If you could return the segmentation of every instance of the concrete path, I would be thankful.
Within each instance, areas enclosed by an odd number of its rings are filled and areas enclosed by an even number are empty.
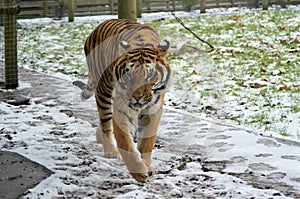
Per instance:
[[[102,153],[102,146],[95,143],[95,131],[98,119],[94,101],[80,102],[79,97],[80,91],[72,86],[72,82],[41,74],[20,69],[20,79],[22,83],[29,83],[30,87],[12,92],[1,93],[2,101],[10,102],[17,96],[24,96],[33,99],[41,111],[50,111],[57,110],[75,119],[77,132],[70,132],[71,126],[60,122],[54,117],[38,117],[43,125],[51,124],[49,132],[44,132],[42,139],[48,147],[30,146],[30,153],[23,152],[20,142],[25,142],[16,135],[14,145],[6,145],[11,142],[5,138],[9,133],[3,132],[0,136],[3,142],[0,146],[3,150],[16,151],[32,159],[40,155],[49,153],[50,159],[42,159],[38,161],[52,170],[55,174],[27,193],[26,197],[55,198],[64,196],[74,198],[142,198],[237,198],[300,198],[300,146],[299,142],[263,136],[258,133],[237,126],[227,125],[222,121],[217,121],[197,115],[187,113],[183,110],[174,110],[170,107],[166,107],[163,115],[153,156],[153,165],[158,170],[158,174],[154,175],[147,184],[140,184],[131,179],[126,170],[122,161],[105,159]],[[49,184],[60,182],[56,187]],[[19,186],[17,182],[10,187]],[[9,127],[9,120],[4,124]]]
[[[11,199],[18,198],[25,192],[29,189],[34,187],[43,180],[51,175],[52,173],[51,171],[43,166],[28,159],[18,154],[12,152],[4,151],[0,151],[0,199]]]

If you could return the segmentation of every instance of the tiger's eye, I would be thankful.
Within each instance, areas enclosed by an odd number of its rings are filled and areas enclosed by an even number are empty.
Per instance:
[[[147,79],[151,79],[152,76],[153,78],[154,73],[152,72],[147,75]]]

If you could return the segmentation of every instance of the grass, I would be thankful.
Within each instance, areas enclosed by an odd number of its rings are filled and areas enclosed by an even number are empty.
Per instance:
[[[223,117],[243,125],[258,127],[264,130],[272,130],[284,136],[296,135],[299,131],[300,127],[299,118],[300,96],[299,92],[300,86],[300,69],[299,64],[300,38],[299,11],[286,10],[282,11],[251,13],[241,15],[235,14],[227,16],[215,16],[207,18],[184,19],[184,23],[200,36],[216,46],[217,50],[210,54],[215,64],[215,69],[224,80],[224,86],[222,92],[225,94],[224,107],[222,114],[216,115],[218,117]],[[178,26],[176,31],[175,27],[176,21],[170,21],[165,26],[165,22],[158,22],[154,25],[160,30],[161,34],[170,37],[176,43],[184,39],[187,44],[201,47],[195,39],[187,36],[189,33]],[[192,67],[197,68],[197,59]],[[291,117],[294,123],[290,124]],[[172,27],[172,31],[169,31],[169,27]],[[281,114],[274,115],[276,112]],[[291,125],[295,125],[294,129]]]
[[[166,103],[177,108],[185,108],[193,112],[203,112],[207,106],[218,111],[205,112],[211,116],[226,119],[244,125],[274,131],[281,135],[288,136],[298,135],[300,127],[300,69],[299,65],[300,61],[299,55],[300,47],[300,11],[294,10],[276,10],[276,11],[241,14],[234,14],[226,16],[214,16],[183,19],[184,23],[202,38],[216,46],[216,50],[210,54],[197,52],[186,45],[188,45],[203,49],[207,48],[186,31],[175,20],[165,21],[156,21],[152,23],[159,31],[162,38],[170,40],[172,47],[168,58],[175,71],[174,87]],[[97,25],[97,23],[55,23],[43,25],[19,28],[19,65],[47,72],[62,73],[74,77],[83,76],[87,74],[83,45],[86,37]],[[175,46],[179,44],[185,44],[181,52]]]

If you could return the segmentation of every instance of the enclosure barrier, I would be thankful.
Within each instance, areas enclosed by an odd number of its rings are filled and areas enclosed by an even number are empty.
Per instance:
[[[0,80],[6,89],[15,89],[18,85],[18,77],[17,54],[17,40],[16,19],[16,15],[20,12],[20,8],[17,4],[16,0],[4,0],[0,8],[0,14],[3,18],[3,22],[0,27],[2,31],[1,42],[3,46],[3,41],[4,43],[4,49],[2,46],[1,51],[2,57],[0,61],[0,76],[1,74]],[[3,29],[5,30],[3,34]],[[3,27],[4,24],[4,28]]]
[[[47,17],[60,18],[64,16],[69,16],[69,21],[73,21],[75,16],[86,16],[110,14],[117,14],[118,7],[117,4],[118,0],[20,0],[21,13],[18,15],[18,19],[42,17]],[[300,0],[142,0],[142,13],[153,12],[183,11],[200,10],[201,13],[204,13],[206,9],[224,7],[247,7],[262,8],[267,10],[269,5],[279,5],[283,7],[292,4],[300,4]]]

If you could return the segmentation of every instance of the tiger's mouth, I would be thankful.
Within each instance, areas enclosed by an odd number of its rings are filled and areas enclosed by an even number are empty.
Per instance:
[[[142,109],[146,107],[148,103],[141,104],[140,102],[135,102],[137,103],[130,103],[129,106],[130,108],[135,109]]]

